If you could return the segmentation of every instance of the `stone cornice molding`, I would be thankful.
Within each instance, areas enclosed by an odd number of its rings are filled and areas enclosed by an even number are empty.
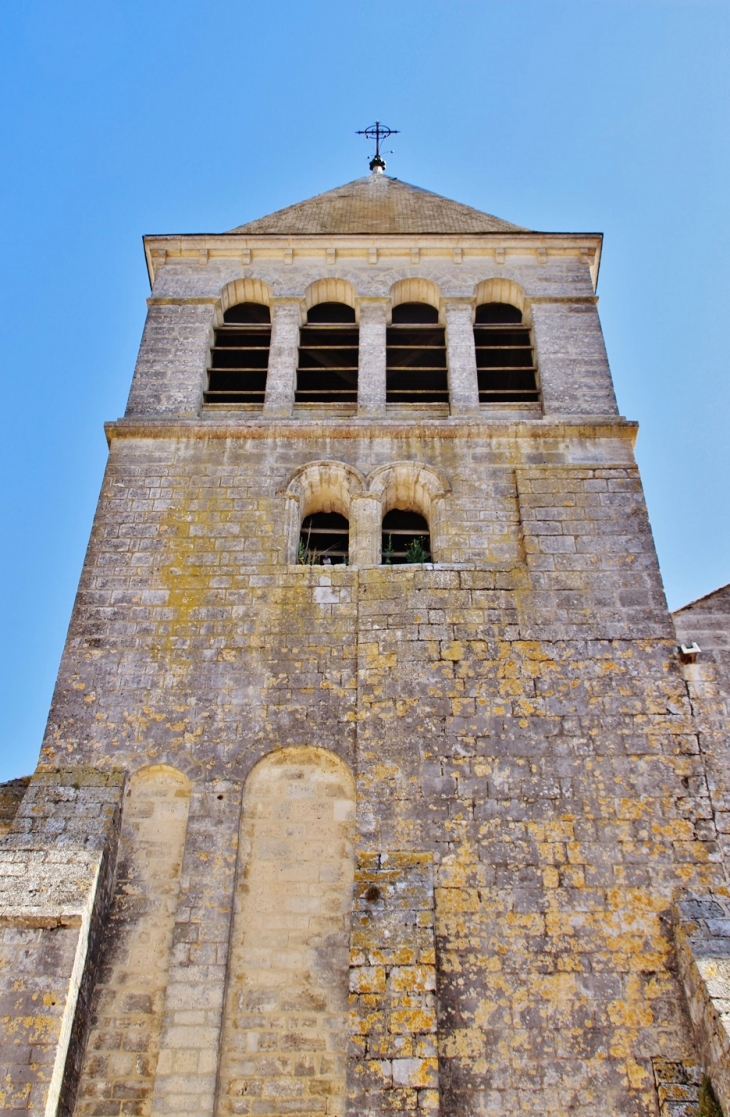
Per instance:
[[[456,267],[480,259],[491,258],[502,264],[511,256],[534,256],[536,262],[543,265],[556,258],[574,257],[590,267],[595,285],[600,264],[603,236],[599,233],[552,233],[511,231],[507,232],[472,234],[445,234],[441,233],[316,235],[229,234],[151,235],[142,238],[151,284],[159,267],[174,262],[207,266],[217,259],[228,260],[234,259],[249,267],[254,259],[293,263],[298,258],[318,258],[328,263],[345,258],[368,260],[372,249],[376,250],[378,262],[405,257],[410,259],[440,258]]]

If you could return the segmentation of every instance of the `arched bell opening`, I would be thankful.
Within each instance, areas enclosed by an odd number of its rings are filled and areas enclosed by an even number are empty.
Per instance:
[[[444,327],[440,325],[437,308],[425,302],[405,302],[393,307],[392,322],[387,331],[386,402],[393,404],[448,404],[447,364]]]
[[[539,400],[536,378],[536,367],[529,327],[524,323],[522,310],[515,305],[501,302],[490,302],[479,305],[476,310],[474,332],[480,403],[531,403]]]
[[[429,523],[425,517],[418,512],[393,507],[382,519],[382,564],[387,565],[424,563],[432,561]]]
[[[299,564],[310,565],[347,565],[349,561],[349,522],[345,516],[336,512],[316,512],[306,516],[302,523],[297,558]]]
[[[204,395],[205,404],[244,404],[260,410],[264,403],[271,336],[270,308],[265,304],[253,302],[242,302],[229,307],[223,315],[223,323],[216,328],[208,373],[208,388]]]
[[[307,323],[301,327],[295,400],[299,405],[340,406],[352,410],[357,404],[359,333],[354,308],[344,303],[328,301],[311,306],[307,313]]]

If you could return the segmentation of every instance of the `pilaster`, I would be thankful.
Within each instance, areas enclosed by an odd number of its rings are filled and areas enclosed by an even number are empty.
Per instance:
[[[216,780],[193,789],[191,801],[160,1048],[152,1106],[152,1116],[173,1113],[178,1117],[210,1117],[214,1114],[218,1061],[231,923],[241,805],[241,786],[234,781]]]
[[[382,504],[378,494],[369,492],[353,494],[350,509],[350,560],[352,566],[374,566],[380,562],[380,547]]]
[[[389,302],[387,298],[372,298],[358,299],[360,314],[358,389],[358,415],[365,417],[384,416],[386,407],[386,330]]]
[[[295,393],[301,306],[301,301],[297,298],[273,298],[271,302],[271,320],[272,326],[267,381],[264,408],[264,414],[269,417],[286,417],[291,415]]]
[[[471,299],[463,298],[445,298],[440,301],[446,319],[446,337],[450,406],[451,415],[466,415],[475,414],[479,409],[479,398],[476,359],[472,318],[473,312]]]

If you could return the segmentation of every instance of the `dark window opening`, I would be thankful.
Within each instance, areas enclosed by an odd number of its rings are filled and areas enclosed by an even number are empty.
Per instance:
[[[536,368],[529,328],[523,325],[523,314],[517,307],[503,303],[488,303],[477,306],[474,329],[479,394],[479,402],[535,402],[540,400],[536,382]]]
[[[349,559],[349,524],[347,519],[339,513],[329,513],[319,512],[307,516],[302,523],[297,558],[298,563],[308,565],[324,565],[347,564]]]
[[[308,311],[307,326],[301,326],[295,402],[309,404],[337,404],[354,406],[357,402],[357,388],[359,333],[353,308],[341,303],[328,302],[315,305]]]
[[[214,344],[211,354],[211,366],[208,371],[209,381],[204,397],[205,403],[226,404],[247,404],[262,408],[264,401],[271,335],[270,311],[267,305],[255,303],[241,303],[225,311],[223,324],[216,328]]]
[[[438,323],[438,311],[429,304],[415,302],[397,305],[393,310],[392,324],[387,330],[386,402],[391,403],[429,403],[448,404],[448,394],[445,331]]]
[[[428,523],[424,517],[416,512],[399,509],[393,509],[385,515],[382,525],[382,563],[386,565],[397,564],[431,562],[430,535]]]

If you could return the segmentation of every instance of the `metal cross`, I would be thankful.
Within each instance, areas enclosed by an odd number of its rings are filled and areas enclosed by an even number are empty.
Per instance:
[[[390,128],[378,121],[373,125],[369,126],[363,130],[357,131],[357,135],[365,135],[368,139],[375,141],[376,147],[375,157],[370,162],[370,170],[373,171],[377,169],[383,171],[386,165],[381,156],[380,147],[381,142],[393,134],[399,134],[399,130],[395,130]]]

